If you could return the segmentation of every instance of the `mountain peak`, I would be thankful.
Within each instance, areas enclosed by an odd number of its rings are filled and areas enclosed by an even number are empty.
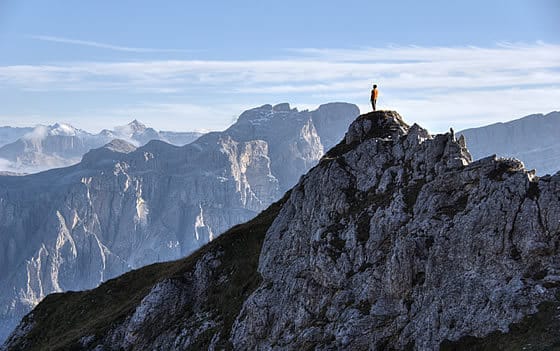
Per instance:
[[[136,146],[124,140],[120,139],[115,139],[110,142],[99,148],[93,149],[86,153],[82,158],[81,164],[87,166],[97,165],[104,164],[110,164],[122,154],[126,154],[132,152],[136,150]]]
[[[40,142],[49,136],[75,136],[86,132],[78,129],[69,124],[65,123],[57,123],[48,126],[44,125],[38,125],[29,132],[23,136],[24,139],[29,140],[36,142]]]
[[[268,121],[278,115],[284,115],[287,113],[297,113],[299,109],[295,108],[291,108],[290,103],[281,103],[274,105],[268,104],[262,105],[262,106],[244,111],[238,118],[238,122],[242,122],[261,123]]]
[[[147,128],[145,124],[142,123],[136,119],[134,119],[134,120],[127,124],[134,132],[142,131],[146,129]]]
[[[291,109],[290,104],[288,103],[280,103],[273,106],[272,109],[275,112],[288,112],[292,111],[297,112],[297,108]]]
[[[122,153],[129,153],[135,150],[136,150],[136,146],[131,143],[121,139],[114,139],[108,143],[103,146],[102,148],[107,149],[111,151]]]
[[[393,136],[398,136],[406,134],[410,128],[396,111],[375,111],[360,116],[351,124],[345,139],[346,144],[351,144],[359,141],[360,142],[374,137],[379,138],[387,138]]]
[[[74,136],[80,132],[80,130],[67,123],[55,123],[54,125],[50,126],[49,127],[49,135],[57,135],[70,136]]]
[[[361,115],[350,125],[346,134],[343,140],[324,155],[328,158],[337,157],[355,148],[366,140],[374,138],[389,140],[395,140],[402,136],[406,135],[409,131],[413,133],[418,134],[425,139],[430,137],[428,131],[416,125],[410,128],[396,111],[375,111]]]

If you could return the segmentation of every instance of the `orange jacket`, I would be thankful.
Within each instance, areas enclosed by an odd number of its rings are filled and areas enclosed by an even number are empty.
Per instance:
[[[378,89],[376,88],[372,90],[371,95],[371,100],[374,101],[372,100],[377,100],[378,96]]]

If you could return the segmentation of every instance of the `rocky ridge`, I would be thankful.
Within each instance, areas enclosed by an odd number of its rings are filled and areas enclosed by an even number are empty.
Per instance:
[[[515,347],[537,350],[559,343],[558,332],[525,324],[527,334],[539,343],[529,344],[507,332],[540,313],[543,302],[557,306],[557,295],[560,284],[560,174],[538,178],[517,160],[492,157],[472,162],[464,138],[457,139],[453,133],[433,136],[417,125],[407,126],[397,113],[381,111],[360,116],[350,127],[343,141],[330,151],[284,198],[252,221],[234,228],[186,259],[174,262],[150,266],[124,275],[88,292],[51,295],[24,319],[3,348],[35,350],[48,345],[89,350],[196,349],[301,349],[406,350],[467,349],[471,346],[491,350]],[[558,315],[548,306],[545,315],[553,326]],[[497,336],[500,341],[498,345],[488,338]]]
[[[334,103],[323,105],[318,111],[296,111],[285,104],[276,106],[267,105],[245,112],[233,126],[226,131],[206,134],[193,143],[180,147],[154,140],[139,148],[125,141],[114,141],[100,148],[89,151],[77,165],[22,177],[0,176],[0,339],[12,330],[24,314],[51,292],[90,289],[109,279],[132,269],[156,262],[184,257],[236,224],[249,220],[276,200],[304,173],[319,160],[328,144],[322,144],[320,135],[314,127],[314,120],[331,119],[330,108],[339,111],[337,118],[350,123],[359,112],[355,105]],[[345,130],[341,129],[337,132],[342,136]],[[259,124],[254,116],[260,116]]]

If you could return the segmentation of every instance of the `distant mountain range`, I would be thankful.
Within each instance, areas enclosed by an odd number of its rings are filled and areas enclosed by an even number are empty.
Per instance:
[[[316,111],[298,111],[287,104],[265,105],[242,113],[237,122],[225,131],[205,134],[192,143],[179,147],[155,139],[138,148],[127,141],[116,139],[102,147],[87,152],[78,164],[27,176],[0,176],[0,342],[29,310],[48,294],[61,291],[90,289],[107,280],[134,268],[160,261],[176,259],[189,254],[234,225],[250,219],[278,199],[318,162],[324,153],[342,138],[349,124],[359,113],[357,106],[343,103],[322,104]],[[62,125],[46,130],[51,141],[61,134],[77,145],[81,132]],[[137,132],[137,122],[118,132],[132,138]],[[77,154],[84,149],[80,143]]]
[[[115,139],[123,139],[137,146],[141,146],[152,140],[159,140],[178,145],[184,145],[193,141],[202,135],[202,133],[192,132],[175,132],[157,131],[135,120],[124,126],[117,127],[113,130],[106,129],[97,134],[92,134],[64,123],[59,123],[47,126],[40,125],[34,128],[18,128],[6,127],[0,128],[0,156],[0,171],[27,173],[33,173],[53,168],[68,166],[79,162],[84,154],[90,150],[100,147]]]
[[[92,134],[64,123],[59,123],[48,126],[41,125],[34,128],[0,127],[0,174],[34,173],[54,168],[67,166],[78,163],[86,152],[104,145],[115,139],[125,140],[136,146],[141,146],[152,140],[158,140],[179,146],[187,144],[197,139],[202,133],[188,132],[157,131],[135,120],[126,125],[117,127],[112,130],[106,129],[97,134]],[[502,157],[512,157],[521,160],[528,169],[536,169],[538,175],[551,174],[560,169],[560,112],[552,112],[545,115],[535,114],[507,122],[467,129],[457,133],[466,137],[472,155],[476,159],[495,154]],[[334,140],[323,140],[332,144]],[[319,124],[318,129],[324,128]]]
[[[503,123],[498,123],[486,126],[464,130],[458,133],[465,136],[469,150],[474,158],[478,159],[495,154],[502,157],[512,157],[521,160],[527,169],[536,169],[538,175],[553,174],[560,170],[560,112],[556,111],[545,115],[541,114],[530,115],[522,118]]]

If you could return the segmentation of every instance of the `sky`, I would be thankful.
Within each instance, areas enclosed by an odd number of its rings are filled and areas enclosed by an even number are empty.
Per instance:
[[[300,109],[314,109],[321,104],[336,101],[356,103],[364,113],[370,110],[369,96],[372,83],[379,85],[378,109],[395,109],[410,123],[416,122],[434,132],[479,126],[560,109],[560,1],[553,0],[389,1],[242,0],[230,1],[140,1],[0,0],[0,125],[27,126],[64,122],[92,132],[137,120],[160,130],[222,130],[232,123],[242,111],[256,106],[286,102]]]

